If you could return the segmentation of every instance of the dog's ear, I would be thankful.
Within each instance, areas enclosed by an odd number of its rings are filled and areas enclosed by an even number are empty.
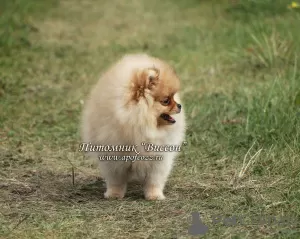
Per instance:
[[[154,67],[146,68],[140,71],[137,77],[138,78],[136,83],[138,84],[140,88],[146,89],[150,89],[151,90],[157,85],[159,81],[159,77],[160,73],[159,69],[153,66]]]
[[[136,100],[134,101],[139,101],[140,98],[145,96],[146,92],[153,91],[156,85],[158,84],[159,80],[160,72],[158,68],[154,67],[153,67],[142,69],[135,72],[135,76],[133,78],[131,86],[131,99]]]

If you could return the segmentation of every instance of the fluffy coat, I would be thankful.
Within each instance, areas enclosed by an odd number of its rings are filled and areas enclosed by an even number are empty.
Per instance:
[[[173,166],[173,162],[178,152],[148,152],[141,144],[142,142],[157,145],[173,145],[178,146],[182,144],[185,133],[185,121],[184,112],[181,108],[179,95],[180,83],[178,77],[172,67],[160,59],[144,54],[134,54],[125,56],[105,72],[94,87],[85,103],[82,120],[82,139],[84,143],[90,143],[94,145],[137,145],[140,155],[163,155],[163,160],[126,162],[121,160],[99,160],[100,171],[101,175],[106,181],[107,190],[104,194],[105,198],[123,198],[126,192],[128,181],[137,180],[143,183],[145,198],[149,200],[160,200],[165,198],[163,191],[165,184]],[[89,155],[96,158],[102,155],[136,155],[136,152],[101,152],[89,152]],[[166,121],[162,115],[171,117]]]

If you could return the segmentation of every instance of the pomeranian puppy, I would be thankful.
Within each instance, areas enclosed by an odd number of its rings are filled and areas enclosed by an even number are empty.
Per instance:
[[[82,120],[82,137],[85,148],[89,155],[98,159],[101,176],[106,180],[106,187],[105,198],[123,198],[127,189],[127,183],[133,180],[137,180],[143,184],[144,190],[144,195],[147,200],[160,200],[165,199],[163,191],[167,180],[172,168],[174,159],[178,154],[185,135],[185,118],[179,95],[180,81],[173,68],[162,60],[145,54],[131,54],[125,56],[104,73],[95,86],[85,103]]]

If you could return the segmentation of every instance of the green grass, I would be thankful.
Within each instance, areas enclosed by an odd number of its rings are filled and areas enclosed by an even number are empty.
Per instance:
[[[300,238],[300,76],[299,71],[300,13],[298,9],[288,9],[289,0],[200,1],[192,0],[141,1],[135,0],[127,3],[121,1],[21,0],[3,0],[0,4],[0,208],[0,238],[190,238],[187,232],[191,222],[191,213],[195,211],[201,212],[203,220],[209,227],[209,231],[203,238]],[[126,198],[121,201],[107,201],[103,199],[104,188],[97,169],[84,159],[78,148],[80,142],[79,121],[84,99],[99,76],[108,66],[124,54],[141,51],[162,58],[174,66],[182,81],[182,93],[188,124],[186,139],[188,143],[178,159],[165,191],[168,200],[161,202],[149,202],[144,200],[140,188],[134,185],[130,187]],[[293,224],[277,226],[253,224],[249,219],[258,215],[292,216],[297,220]],[[211,216],[216,215],[242,215],[248,218],[246,225],[232,227],[212,224]],[[75,174],[75,181],[72,185],[72,167]]]

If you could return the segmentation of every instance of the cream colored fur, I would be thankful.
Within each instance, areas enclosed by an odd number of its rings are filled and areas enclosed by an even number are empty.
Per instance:
[[[128,182],[132,180],[138,180],[144,184],[144,192],[146,199],[152,200],[165,198],[163,191],[166,182],[172,168],[174,159],[179,152],[145,152],[141,144],[142,142],[151,143],[158,145],[181,145],[183,141],[185,132],[185,124],[184,111],[178,114],[171,116],[176,120],[176,124],[157,127],[157,120],[159,113],[154,105],[154,100],[150,93],[145,92],[145,97],[140,99],[138,103],[130,102],[130,86],[132,78],[136,72],[155,66],[161,71],[169,71],[172,69],[166,63],[156,58],[151,57],[145,54],[134,54],[127,55],[109,69],[98,81],[87,100],[83,111],[82,126],[82,139],[84,143],[91,143],[95,145],[139,145],[140,155],[164,155],[163,161],[137,161],[133,162],[115,161],[99,161],[100,170],[101,176],[105,178],[108,190],[104,193],[106,198],[114,197],[123,198],[126,192]],[[135,152],[110,152],[89,152],[90,156],[97,157],[100,155],[135,155]],[[180,98],[177,92],[173,98],[180,104]]]

